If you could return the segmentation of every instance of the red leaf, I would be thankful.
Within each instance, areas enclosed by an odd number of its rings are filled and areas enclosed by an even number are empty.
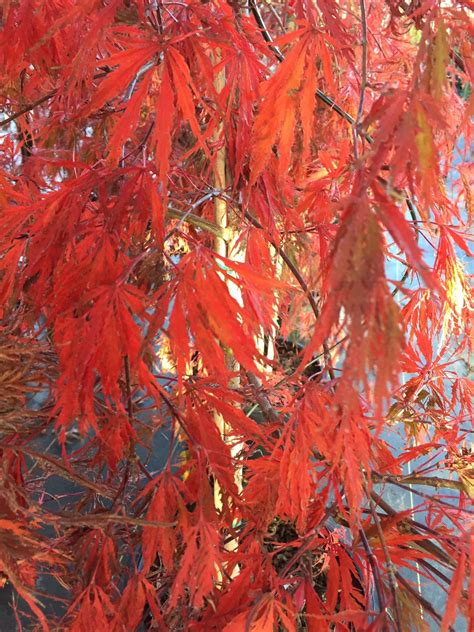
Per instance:
[[[123,593],[120,601],[119,610],[120,624],[124,626],[127,631],[133,632],[139,625],[143,619],[144,609],[146,601],[146,592],[142,580],[137,576],[133,576],[129,581]]]
[[[313,587],[309,581],[304,581],[304,591],[306,603],[307,620],[308,632],[328,632],[330,628],[326,620],[323,612],[324,606],[320,598],[316,593]]]
[[[149,89],[152,78],[152,72],[148,72],[141,80],[136,90],[127,103],[125,111],[116,123],[108,145],[109,153],[108,160],[110,164],[115,166],[118,162],[123,152],[123,147],[128,139],[135,139],[136,135],[136,129],[140,122],[140,112]]]
[[[139,70],[157,54],[158,50],[156,44],[152,43],[147,43],[112,55],[107,60],[107,64],[111,67],[117,66],[119,67],[102,80],[97,90],[88,107],[87,112],[93,111],[102,107],[109,101],[115,98],[128,87],[135,78]],[[102,60],[100,65],[105,64]]]
[[[165,527],[155,526],[147,526],[143,528],[142,540],[143,562],[143,572],[147,573],[156,560],[158,554],[162,562],[167,569],[172,569],[177,537],[176,530],[171,526]],[[178,508],[178,503],[176,497],[176,491],[171,480],[167,474],[161,477],[147,511],[146,518],[149,521],[154,521],[171,524],[175,521]]]
[[[466,551],[462,548],[454,571],[452,576],[446,605],[444,611],[444,613],[440,628],[440,632],[448,632],[455,620],[457,611],[460,606],[461,598],[461,594],[463,589],[463,585],[466,577],[466,572],[465,572],[467,560]]]

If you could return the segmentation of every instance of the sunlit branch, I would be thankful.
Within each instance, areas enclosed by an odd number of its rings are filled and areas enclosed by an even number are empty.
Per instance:
[[[452,480],[435,477],[431,477],[411,475],[406,476],[388,475],[382,475],[374,472],[371,479],[375,482],[387,481],[395,484],[400,483],[410,485],[414,484],[417,485],[430,486],[436,488],[446,488],[461,491],[464,489],[461,481]]]

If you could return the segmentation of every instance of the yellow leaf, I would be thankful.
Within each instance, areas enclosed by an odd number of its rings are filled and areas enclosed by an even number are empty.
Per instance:
[[[454,458],[452,466],[458,475],[464,490],[471,500],[474,500],[474,457],[470,448],[464,453],[460,454]]]
[[[431,91],[436,100],[442,96],[442,89],[446,79],[446,67],[449,57],[449,47],[447,39],[447,35],[444,23],[440,20],[438,28],[432,47],[432,62],[431,85]]]
[[[463,471],[458,473],[463,486],[464,490],[471,500],[474,500],[474,470],[469,471]]]
[[[432,132],[425,114],[422,107],[418,105],[416,115],[417,117],[418,131],[416,135],[415,140],[418,151],[420,163],[423,172],[429,171],[433,160],[434,150]]]

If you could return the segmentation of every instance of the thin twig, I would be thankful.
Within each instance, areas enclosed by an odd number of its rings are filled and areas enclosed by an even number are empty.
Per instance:
[[[145,146],[154,127],[156,121],[152,121],[147,130],[143,138],[138,145],[134,148],[128,153],[122,157],[120,161],[119,166],[123,167],[125,163],[126,159],[133,155],[135,155]]]
[[[406,485],[401,482],[392,479],[388,482],[390,482],[398,487],[427,500],[438,504],[453,510],[458,511],[462,513],[474,514],[474,510],[469,509],[466,507],[457,507],[441,499],[431,495],[415,489],[408,485]],[[409,484],[411,485],[415,484],[415,480]],[[450,516],[447,514],[448,518]]]
[[[374,583],[379,603],[379,608],[382,612],[386,611],[386,602],[385,597],[383,593],[383,583],[380,575],[380,571],[376,559],[368,541],[365,533],[362,527],[360,527],[359,532],[360,537],[367,555],[369,563],[371,567],[374,580]]]
[[[433,607],[431,603],[424,598],[418,591],[413,588],[410,584],[403,576],[396,572],[396,577],[398,581],[419,603],[433,618],[439,622],[441,622],[442,618]],[[452,631],[451,626],[448,630]]]
[[[450,568],[455,568],[455,560],[445,551],[429,540],[417,542],[417,545],[435,557],[439,563],[443,564]],[[388,516],[393,517],[399,514],[385,499],[372,490],[371,493],[371,497],[375,502]],[[419,529],[431,532],[425,525],[420,525],[411,519],[400,520],[400,524],[406,525],[406,528],[408,532],[415,535],[419,535],[419,531],[413,527],[415,526]]]
[[[167,234],[164,239],[165,243],[169,238],[179,230],[184,222],[189,218],[190,214],[200,206],[206,202],[218,196],[221,192],[217,190],[212,190],[203,196],[195,202],[191,204],[187,211],[184,212],[178,223]],[[226,240],[224,236],[226,232],[224,228],[222,239]],[[215,224],[216,228],[220,228]]]
[[[291,260],[285,252],[272,238],[267,235],[267,238],[278,253],[289,269],[300,286],[306,296],[316,319],[318,319],[320,315],[320,311],[318,307],[313,294],[310,290],[307,284],[296,265]],[[323,344],[324,357],[326,362],[326,367],[332,380],[336,379],[330,355],[330,349],[326,341]],[[256,228],[263,230],[263,225],[246,210],[245,216],[252,224]]]
[[[362,121],[362,117],[364,113],[365,93],[367,86],[367,69],[368,51],[367,28],[367,14],[365,8],[365,0],[359,0],[360,12],[360,18],[362,30],[362,40],[361,38],[362,50],[361,77],[359,106],[357,109],[357,114],[355,122],[355,126],[358,133]]]
[[[418,559],[416,563],[422,566],[426,569],[433,575],[437,576],[439,579],[445,583],[448,588],[451,583],[451,579],[448,577],[431,563],[424,559]],[[401,547],[406,550],[410,550],[410,547]],[[446,590],[446,588],[442,587],[443,590]],[[432,578],[429,578],[434,581],[436,581]]]
[[[172,527],[176,526],[177,522],[165,522],[142,519],[118,514],[97,513],[80,516],[76,516],[65,513],[48,513],[48,520],[57,520],[64,524],[76,526],[84,526],[95,525],[98,523],[106,523],[127,524],[144,527]]]
[[[272,3],[268,3],[268,7],[275,19],[279,26],[281,30],[282,34],[285,34],[285,26],[278,12]]]
[[[129,480],[130,474],[131,463],[135,458],[135,449],[133,441],[130,441],[129,446],[128,455],[121,483],[112,504],[112,509],[114,509],[125,491]],[[131,386],[130,367],[129,358],[126,354],[124,357],[125,392],[128,418],[129,423],[132,427],[133,421],[133,403]]]
[[[4,444],[0,444],[0,448],[6,450],[10,450],[24,454],[43,463],[44,468],[50,467],[61,472],[60,476],[91,490],[100,495],[109,499],[113,499],[113,495],[111,491],[103,486],[95,483],[87,478],[76,472],[69,466],[46,454],[35,451],[24,446]]]
[[[156,64],[156,60],[152,59],[145,63],[138,71],[128,87],[123,99],[123,102],[127,102],[131,97],[135,89],[137,83],[142,76]]]
[[[127,355],[124,358],[124,367],[125,381],[127,404],[127,411],[130,424],[133,422],[133,403],[131,387],[130,366],[129,359]]]
[[[273,43],[273,39],[266,26],[255,0],[249,0],[251,11],[261,31],[263,37],[279,62],[283,62],[285,58],[279,47]],[[342,118],[352,126],[355,126],[355,119],[335,102],[332,98],[319,89],[316,89],[316,95],[318,99],[326,104]],[[372,142],[371,136],[367,133],[360,130],[359,132],[368,142]]]
[[[255,388],[255,398],[265,418],[272,422],[277,422],[279,418],[278,414],[272,406],[268,399],[262,391],[262,384],[259,378],[249,371],[248,370],[247,375],[249,381]]]
[[[54,90],[41,97],[33,102],[26,105],[22,108],[11,115],[4,119],[0,123],[0,127],[4,127],[21,116],[28,113],[36,107],[47,101],[55,96],[58,90]]]
[[[429,486],[437,488],[445,488],[463,491],[464,489],[462,482],[453,480],[445,479],[437,477],[417,476],[415,474],[406,476],[380,474],[372,471],[372,480],[375,482],[379,482],[386,481],[395,484],[418,485]]]
[[[367,85],[368,53],[367,19],[366,12],[365,0],[359,0],[362,35],[361,41],[362,49],[361,74],[361,83],[359,104],[355,121],[353,126],[354,138],[354,152],[356,160],[358,160],[358,136],[360,135],[360,131],[364,108],[365,97],[365,93]]]
[[[377,513],[374,501],[368,489],[367,481],[363,477],[363,487],[368,500],[370,509],[377,531],[379,539],[386,562],[386,564],[390,589],[392,595],[394,618],[394,622],[398,632],[403,632],[403,629],[400,608],[397,593],[397,580],[395,574],[394,566],[387,546],[379,517]]]
[[[327,507],[324,515],[319,522],[304,538],[300,540],[300,545],[279,574],[280,578],[285,578],[289,572],[306,552],[310,549],[313,542],[319,535],[320,526],[325,524],[328,519],[334,512],[337,508],[337,503],[333,503]]]
[[[34,109],[36,107],[44,103],[52,98],[57,94],[58,90],[56,89],[51,91],[42,97],[33,102],[28,104],[5,119],[0,122],[0,127],[3,127],[7,125],[11,122]],[[109,74],[112,70],[111,69],[97,74],[93,76],[93,80],[99,79]]]

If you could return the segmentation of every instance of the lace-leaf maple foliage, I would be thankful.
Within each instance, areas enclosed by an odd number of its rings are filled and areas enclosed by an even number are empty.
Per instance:
[[[472,4],[466,1],[330,0],[248,1],[6,0],[0,9],[0,294],[1,300],[0,375],[0,577],[20,598],[16,605],[37,629],[133,631],[140,629],[221,631],[322,630],[449,630],[474,623],[470,570],[474,548],[473,514],[472,387],[466,370],[472,302],[463,263],[470,255],[468,232],[472,216],[469,171]],[[45,576],[62,588],[52,608],[41,586]],[[73,486],[71,493],[53,495],[51,483],[60,479]]]

